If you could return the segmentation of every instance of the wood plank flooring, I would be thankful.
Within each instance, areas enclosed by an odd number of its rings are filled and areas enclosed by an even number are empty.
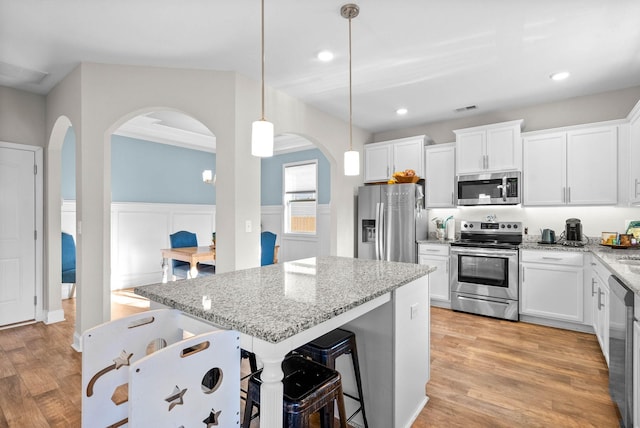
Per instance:
[[[617,416],[607,390],[607,369],[595,336],[522,323],[515,323],[433,308],[431,334],[431,379],[426,388],[430,400],[412,428],[441,427],[618,427]],[[71,348],[75,314],[75,299],[62,301],[67,321],[47,326],[41,323],[0,331],[0,427],[79,427],[81,404],[81,356]],[[149,308],[147,302],[125,292],[112,295],[112,317],[117,318]]]

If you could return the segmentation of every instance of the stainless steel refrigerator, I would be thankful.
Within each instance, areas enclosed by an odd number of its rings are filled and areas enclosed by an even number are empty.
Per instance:
[[[358,258],[417,263],[417,240],[427,239],[427,214],[424,208],[424,188],[422,184],[411,184],[373,185],[360,187],[358,193]]]

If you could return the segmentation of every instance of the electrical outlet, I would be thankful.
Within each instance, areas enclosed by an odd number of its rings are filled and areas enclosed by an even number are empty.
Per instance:
[[[411,319],[413,319],[417,316],[419,308],[418,303],[414,303],[410,308],[411,308]]]
[[[251,220],[246,220],[245,225],[245,232],[248,233],[252,232],[252,224]]]

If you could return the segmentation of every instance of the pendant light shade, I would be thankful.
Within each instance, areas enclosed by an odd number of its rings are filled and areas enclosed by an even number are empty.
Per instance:
[[[357,176],[360,174],[360,170],[359,151],[349,150],[344,153],[344,172],[345,176]]]
[[[252,128],[251,151],[253,156],[262,157],[269,157],[273,156],[274,138],[274,128],[273,124],[265,120],[265,86],[264,71],[265,67],[264,30],[264,0],[261,0],[261,119],[252,123]]]
[[[351,20],[359,15],[359,7],[355,4],[346,4],[341,7],[341,16],[349,20],[349,25],[349,104],[349,151],[344,152],[344,172],[345,176],[357,176],[360,172],[359,152],[353,150],[352,145],[352,79],[351,30]]]
[[[273,156],[274,131],[274,127],[272,123],[265,120],[260,120],[252,122],[252,137],[251,141],[252,145],[252,155],[259,157],[269,157]]]

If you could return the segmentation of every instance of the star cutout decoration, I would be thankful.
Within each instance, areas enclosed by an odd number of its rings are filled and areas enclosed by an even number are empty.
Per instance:
[[[219,424],[219,417],[221,413],[221,411],[217,411],[217,412],[213,409],[212,409],[209,416],[202,422],[206,424],[207,428],[209,428],[213,426],[218,426]]]
[[[164,400],[169,403],[169,407],[168,411],[171,411],[173,407],[184,404],[183,397],[187,390],[186,388],[181,390],[177,385],[176,385],[171,395],[170,395]]]
[[[115,364],[115,368],[116,370],[123,366],[129,366],[130,364],[130,360],[133,354],[132,353],[128,353],[124,350],[122,350],[119,356],[113,360]]]

